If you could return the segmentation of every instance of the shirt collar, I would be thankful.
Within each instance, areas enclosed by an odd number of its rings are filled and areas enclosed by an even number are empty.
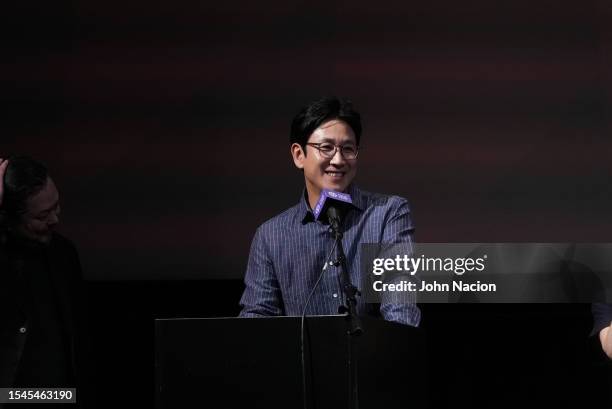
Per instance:
[[[302,224],[305,224],[309,222],[314,221],[314,215],[308,203],[307,191],[305,187],[302,192],[301,198],[299,203],[299,207],[298,214],[303,215],[302,220]],[[361,191],[355,184],[350,184],[346,192],[351,196],[352,206],[359,211],[363,211],[365,206],[365,201],[363,195]]]

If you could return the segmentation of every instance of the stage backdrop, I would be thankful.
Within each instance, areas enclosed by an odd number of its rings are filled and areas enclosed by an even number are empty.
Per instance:
[[[4,14],[2,104],[0,155],[27,154],[47,163],[62,193],[62,231],[78,245],[87,276],[96,280],[133,279],[238,278],[243,275],[252,236],[260,223],[298,202],[304,183],[289,157],[289,122],[301,105],[317,97],[330,94],[351,97],[363,115],[364,130],[357,182],[364,189],[405,196],[411,201],[419,242],[611,241],[612,216],[610,99],[612,64],[611,8],[606,1],[549,1],[545,0],[390,2],[278,1],[180,2],[86,0],[25,3]]]

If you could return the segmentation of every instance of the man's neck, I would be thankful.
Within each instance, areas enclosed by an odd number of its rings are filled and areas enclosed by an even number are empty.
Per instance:
[[[41,250],[47,247],[49,243],[44,243],[29,238],[13,232],[9,232],[8,237],[7,236],[8,241],[11,245],[26,249],[35,250]]]
[[[311,210],[313,210],[319,200],[321,192],[320,190],[316,193],[312,193],[307,190],[309,189],[306,189],[307,201]]]

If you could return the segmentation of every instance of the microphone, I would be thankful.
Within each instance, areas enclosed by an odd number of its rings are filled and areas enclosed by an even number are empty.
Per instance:
[[[329,222],[334,232],[340,232],[340,226],[342,222],[342,218],[344,213],[343,209],[338,208],[337,204],[330,204],[327,209],[326,214]]]
[[[350,195],[346,193],[342,193],[327,189],[323,189],[319,199],[313,211],[314,216],[316,220],[324,220],[328,221],[334,231],[338,233],[344,215],[346,211],[352,204],[352,200]]]

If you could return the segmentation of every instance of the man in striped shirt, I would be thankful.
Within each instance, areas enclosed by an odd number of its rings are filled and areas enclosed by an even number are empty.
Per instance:
[[[297,316],[303,313],[309,295],[321,273],[334,241],[327,224],[315,219],[312,211],[319,199],[322,189],[350,193],[353,204],[344,221],[344,235],[342,241],[351,282],[359,288],[364,278],[360,265],[361,243],[404,244],[411,248],[414,229],[406,199],[361,191],[353,182],[357,169],[357,157],[362,129],[360,116],[349,101],[332,97],[314,101],[303,108],[293,120],[291,128],[291,153],[295,166],[303,171],[305,182],[305,191],[298,204],[262,224],[257,230],[252,243],[245,278],[245,289],[240,302],[242,309],[240,317],[278,316],[282,315]],[[327,315],[337,313],[342,301],[340,268],[328,265],[305,311],[306,315]],[[357,308],[359,313],[381,315],[384,319],[414,326],[419,324],[420,312],[414,301],[398,303],[384,302],[377,304],[367,303],[359,296]]]

